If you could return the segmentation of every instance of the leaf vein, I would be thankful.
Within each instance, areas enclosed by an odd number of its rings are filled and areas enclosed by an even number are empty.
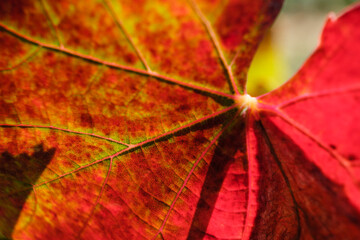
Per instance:
[[[64,47],[59,47],[51,44],[43,43],[32,38],[19,33],[12,29],[1,23],[0,24],[0,28],[15,36],[28,42],[48,49],[53,51],[57,51],[66,54],[85,60],[110,67],[141,75],[148,76],[153,78],[167,83],[179,85],[181,87],[195,91],[198,91],[212,95],[223,97],[230,99],[234,99],[234,96],[220,91],[197,85],[190,83],[180,81],[171,77],[165,76],[155,72],[150,72],[132,67],[115,63],[116,62],[111,62],[107,61],[94,57],[90,55],[83,54]]]
[[[191,6],[193,10],[201,21],[205,28],[217,52],[220,59],[222,65],[226,73],[228,80],[229,81],[231,90],[237,94],[239,94],[239,91],[235,82],[231,68],[228,64],[219,42],[217,38],[214,30],[211,24],[206,18],[196,3],[195,0],[188,0],[188,1]]]
[[[304,94],[296,97],[277,105],[277,108],[284,108],[297,103],[298,102],[316,98],[324,97],[352,92],[360,91],[360,86],[358,85],[354,85],[356,86],[351,86],[346,88],[334,89],[313,93]]]
[[[35,50],[30,52],[30,54],[29,54],[22,59],[17,63],[14,64],[14,65],[1,69],[0,68],[0,72],[13,70],[16,69],[28,61],[29,61],[34,57],[35,57],[41,48],[41,46],[39,46],[35,48]]]
[[[349,173],[353,180],[354,179],[355,179],[353,174],[350,168],[350,165],[348,161],[344,158],[336,151],[332,149],[329,147],[317,137],[311,133],[308,129],[303,126],[283,112],[276,108],[270,107],[272,108],[266,108],[260,109],[264,112],[272,113],[279,117],[292,126],[315,143],[321,148],[325,150],[328,154],[335,158],[345,170]]]
[[[141,52],[137,47],[128,33],[120,20],[116,15],[114,10],[111,4],[108,0],[103,0],[103,3],[110,13],[116,24],[119,28],[122,33],[123,33],[125,37],[132,47],[135,50],[136,54],[142,63],[145,68],[148,72],[152,72],[151,71],[150,67],[143,56]]]
[[[162,224],[159,229],[157,233],[154,235],[153,240],[161,233],[169,217],[171,212],[174,208],[176,202],[180,196],[180,195],[188,182],[195,169],[198,165],[199,163],[210,149],[216,142],[220,137],[222,134],[230,125],[234,120],[238,114],[237,112],[234,117],[217,133],[213,139],[207,146],[205,149],[197,159],[186,177],[183,183],[172,202],[170,207],[164,219]]]
[[[85,229],[88,225],[89,221],[92,217],[95,211],[96,207],[98,204],[102,196],[106,185],[108,181],[109,176],[111,171],[113,160],[113,158],[110,158],[110,160],[109,167],[99,193],[91,210],[88,216],[85,221],[84,225],[83,226],[79,232],[77,236],[77,238],[80,238],[81,235]]]
[[[0,124],[0,127],[7,128],[22,128],[41,129],[50,129],[52,130],[65,132],[73,134],[83,135],[97,138],[112,142],[120,144],[125,146],[129,146],[129,144],[110,138],[95,134],[91,133],[88,133],[61,128],[53,126],[39,125],[19,124]]]
[[[220,111],[210,114],[199,119],[179,127],[172,130],[163,134],[159,135],[155,137],[144,141],[137,144],[130,145],[126,148],[119,151],[111,155],[109,155],[101,159],[95,161],[91,163],[84,165],[81,167],[66,173],[62,174],[55,178],[38,184],[33,186],[38,187],[44,185],[57,180],[61,178],[86,168],[102,162],[108,159],[116,157],[127,153],[146,144],[157,141],[158,140],[171,135],[178,132],[207,120],[215,118],[230,111],[236,107],[236,105],[234,105]]]
[[[45,4],[45,0],[39,0],[41,4],[40,4],[46,17],[50,24],[49,24],[51,29],[55,32],[56,40],[57,40],[60,47],[64,47],[63,46],[58,30],[50,16],[50,15],[47,10]]]

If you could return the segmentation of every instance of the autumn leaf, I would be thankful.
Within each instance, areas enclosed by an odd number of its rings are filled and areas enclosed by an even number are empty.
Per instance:
[[[281,8],[282,0],[176,1],[118,1],[112,0],[77,1],[17,0],[0,2],[0,187],[0,238],[25,239],[308,239],[360,239],[360,194],[359,190],[360,122],[359,106],[360,74],[359,62],[360,50],[360,5],[354,6],[338,17],[331,15],[326,23],[319,47],[297,74],[279,89],[255,98],[246,94],[246,74],[257,46]]]

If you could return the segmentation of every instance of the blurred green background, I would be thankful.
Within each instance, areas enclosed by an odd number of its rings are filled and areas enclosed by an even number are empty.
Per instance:
[[[285,0],[283,8],[272,27],[263,40],[250,67],[248,78],[247,90],[250,95],[257,96],[270,91],[276,88],[293,76],[315,49],[319,43],[320,35],[325,22],[329,13],[332,12],[337,15],[343,11],[345,7],[359,1],[353,0]]]

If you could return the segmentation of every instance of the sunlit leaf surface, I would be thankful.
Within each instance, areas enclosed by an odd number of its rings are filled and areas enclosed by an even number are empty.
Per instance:
[[[23,239],[159,239],[360,239],[360,194],[359,190],[360,122],[359,102],[360,98],[360,44],[360,5],[337,17],[330,17],[324,29],[321,45],[298,73],[285,85],[269,94],[254,98],[246,94],[246,74],[257,46],[281,8],[282,0],[214,0],[165,1],[161,0],[117,1],[113,0],[83,1],[16,0],[0,2],[0,238]]]

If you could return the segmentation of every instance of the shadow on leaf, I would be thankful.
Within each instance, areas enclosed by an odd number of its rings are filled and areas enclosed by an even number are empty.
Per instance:
[[[233,171],[235,164],[236,168],[240,168],[247,171],[246,149],[245,138],[245,122],[243,118],[239,118],[220,136],[213,156],[210,163],[200,195],[200,198],[197,204],[196,209],[187,238],[188,240],[195,239],[202,239],[210,234],[207,231],[210,221],[213,216],[216,204],[223,186],[225,179],[230,175],[229,170]],[[247,177],[238,176],[244,180],[246,180],[242,183],[247,185]],[[239,188],[237,192],[241,191]]]
[[[32,185],[34,185],[48,164],[54,156],[56,149],[52,148],[46,151],[44,150],[43,145],[38,145],[34,147],[34,152],[30,155],[23,153],[15,156],[6,151],[0,154],[0,239],[5,239],[10,238],[16,223],[22,210],[26,200],[32,191]]]
[[[281,129],[270,121],[265,120],[255,127],[258,140],[258,153],[257,158],[259,162],[260,173],[257,217],[252,232],[251,239],[275,239],[360,239],[360,215],[348,198],[344,186],[331,180],[315,163],[317,159],[313,156],[326,156],[319,153],[325,150],[305,144],[299,147],[294,140]],[[310,148],[313,155],[306,154],[303,149]],[[304,137],[299,134],[299,138]],[[328,168],[333,167],[329,164]]]

